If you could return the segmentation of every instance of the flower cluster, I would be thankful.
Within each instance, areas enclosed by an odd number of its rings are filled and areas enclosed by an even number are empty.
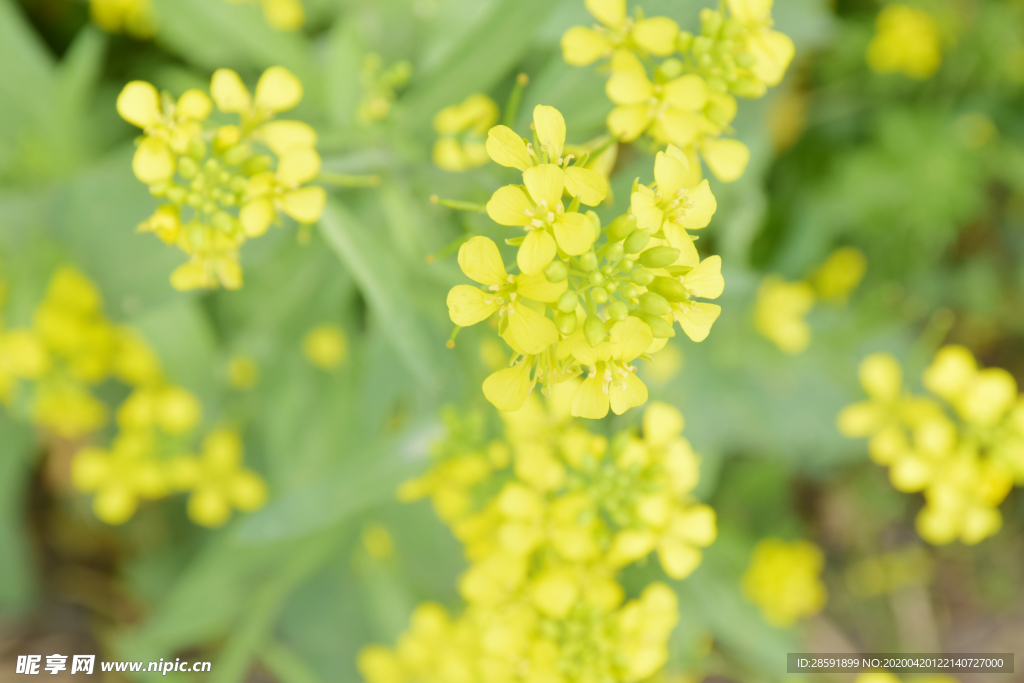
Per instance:
[[[44,299],[34,311],[32,328],[0,332],[0,398],[13,412],[27,414],[33,423],[54,436],[80,444],[94,441],[109,419],[107,405],[96,396],[95,389],[112,379],[131,389],[115,411],[117,431],[109,446],[86,445],[77,451],[72,462],[72,482],[78,490],[94,494],[93,509],[98,518],[110,524],[124,523],[135,513],[140,500],[160,498],[178,491],[192,492],[188,512],[194,521],[211,527],[224,523],[233,507],[248,511],[261,506],[265,497],[265,487],[259,477],[241,467],[241,445],[237,435],[222,429],[211,434],[204,442],[202,459],[188,457],[190,438],[202,419],[201,403],[191,393],[167,380],[155,351],[131,328],[113,324],[104,316],[101,293],[80,271],[66,266],[54,273]]]
[[[749,149],[740,141],[721,138],[728,131],[737,111],[736,96],[754,98],[763,96],[769,87],[779,84],[795,53],[792,41],[785,35],[772,29],[772,0],[729,0],[721,10],[702,9],[700,36],[681,30],[674,20],[664,17],[646,18],[638,7],[635,18],[627,15],[626,0],[586,0],[586,6],[599,23],[592,27],[571,27],[562,38],[563,56],[568,63],[581,67],[609,57],[611,74],[605,90],[615,106],[606,123],[612,134],[626,143],[647,134],[656,146],[674,145],[683,151],[691,163],[691,184],[701,178],[698,154],[718,180],[731,183],[742,175],[749,159]]]
[[[870,399],[847,407],[838,415],[838,428],[846,437],[869,437],[869,452],[874,461],[889,468],[890,481],[902,492],[923,492],[926,501],[916,520],[918,533],[928,542],[941,545],[957,540],[972,545],[998,532],[1002,520],[998,507],[1015,483],[1024,483],[1024,399],[1018,396],[1016,382],[1011,374],[1000,368],[979,368],[969,349],[954,345],[941,348],[923,374],[923,385],[950,409],[946,410],[936,398],[910,395],[902,386],[902,371],[896,359],[884,353],[866,357],[860,368],[860,381]]]
[[[301,29],[305,22],[305,11],[301,0],[260,0],[263,12],[269,25],[278,30],[291,31]],[[250,2],[254,0],[228,0],[232,2]]]
[[[748,568],[742,579],[742,589],[747,598],[759,607],[766,620],[777,626],[790,626],[798,620],[815,615],[823,609],[827,599],[827,591],[820,578],[824,563],[824,557],[820,549],[811,542],[801,540],[788,543],[780,539],[770,538],[762,541],[755,548]]]
[[[156,28],[153,9],[150,0],[89,0],[90,15],[93,22],[103,30],[113,33],[126,33],[136,38],[145,39],[151,38],[155,34]]]
[[[505,240],[516,249],[517,274],[509,274],[496,243],[485,237],[474,237],[461,246],[458,259],[463,273],[483,287],[456,285],[447,296],[450,318],[460,327],[495,319],[499,333],[513,350],[511,367],[494,373],[483,384],[484,395],[500,410],[518,411],[538,382],[549,395],[553,386],[584,373],[586,377],[572,396],[572,415],[594,419],[603,418],[610,409],[618,415],[647,401],[647,391],[631,362],[659,351],[675,333],[674,322],[694,341],[706,339],[721,307],[698,300],[720,297],[724,287],[719,256],[700,259],[688,231],[707,227],[717,207],[706,180],[692,187],[686,184],[689,160],[676,147],[657,154],[652,185],[634,184],[629,211],[603,228],[595,212],[581,213],[581,205],[595,206],[605,198],[608,184],[602,175],[571,156],[564,156],[565,124],[560,112],[540,104],[534,111],[534,140],[531,144],[503,125],[490,129],[486,150],[495,162],[522,171],[523,184],[499,187],[485,207],[490,218],[501,225],[522,228],[526,235]]]
[[[861,281],[866,270],[866,260],[862,252],[852,247],[843,247],[833,252],[823,264],[816,269],[808,281],[787,282],[772,274],[764,279],[759,288],[754,309],[754,325],[757,332],[788,354],[798,354],[805,350],[811,341],[811,330],[805,319],[817,300],[840,304],[845,303],[851,293]]]
[[[179,290],[220,287],[240,288],[243,280],[238,250],[246,240],[261,236],[284,214],[305,225],[317,222],[322,214],[326,199],[324,188],[308,185],[319,176],[321,161],[315,149],[317,135],[309,125],[298,121],[274,120],[277,114],[294,108],[303,97],[302,83],[283,67],[271,67],[260,78],[253,97],[236,72],[223,68],[214,73],[210,89],[212,99],[200,90],[189,90],[176,100],[146,82],[134,81],[125,86],[117,101],[118,112],[126,120],[144,130],[133,159],[133,172],[163,203],[138,230],[154,233],[167,244],[176,245],[191,258],[172,273],[171,284]],[[215,103],[220,113],[238,115],[238,124],[214,125],[209,121]]]
[[[876,20],[876,33],[867,50],[867,61],[870,68],[879,74],[900,73],[915,79],[927,79],[937,71],[942,62],[942,49],[938,24],[930,14],[923,9],[902,4],[889,4],[882,9]]]
[[[486,164],[489,159],[485,144],[487,133],[498,121],[499,112],[497,104],[488,96],[481,94],[474,94],[461,103],[444,108],[434,117],[433,124],[435,131],[441,136],[435,144],[433,150],[433,162],[441,169],[452,172],[460,172]]]
[[[427,496],[464,546],[470,565],[458,583],[467,608],[457,619],[435,604],[422,605],[414,614],[410,631],[400,639],[397,648],[369,647],[360,655],[360,669],[369,683],[454,680],[549,681],[640,681],[656,673],[667,660],[667,640],[679,617],[675,593],[664,583],[649,584],[636,599],[628,600],[615,575],[623,567],[656,553],[667,574],[676,580],[688,576],[701,561],[701,549],[716,538],[715,512],[695,502],[690,494],[698,479],[698,459],[682,435],[683,417],[667,404],[652,404],[644,414],[642,436],[629,429],[608,440],[587,431],[567,417],[569,394],[563,387],[552,398],[548,412],[535,397],[519,412],[505,415],[506,439],[488,441],[482,419],[448,415],[450,436],[435,449],[435,464],[426,475],[403,486],[401,496],[408,500]]]

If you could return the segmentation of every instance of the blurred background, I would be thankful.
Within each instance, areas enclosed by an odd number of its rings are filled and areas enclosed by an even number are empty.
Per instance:
[[[13,680],[17,654],[92,652],[107,660],[201,659],[213,661],[210,681],[357,681],[356,655],[368,642],[393,643],[421,600],[458,605],[455,579],[464,566],[460,547],[427,503],[398,503],[396,487],[426,469],[430,444],[443,434],[440,405],[483,409],[489,329],[463,329],[453,350],[444,347],[452,329],[444,302],[448,287],[464,281],[449,245],[468,231],[502,234],[485,216],[430,204],[431,194],[480,203],[511,178],[494,163],[464,174],[441,170],[432,161],[435,113],[478,92],[504,106],[520,72],[529,77],[514,129],[525,133],[534,104],[555,105],[565,116],[571,145],[601,136],[611,104],[603,91],[607,74],[566,64],[558,42],[569,27],[594,23],[581,0],[305,0],[301,29],[279,30],[272,1],[152,0],[152,19],[103,26],[102,11],[82,0],[0,0],[0,276],[5,290],[4,329],[29,326],[55,272],[70,264],[96,285],[107,318],[140,334],[159,358],[164,374],[202,404],[202,431],[229,424],[241,433],[245,464],[267,484],[266,504],[213,529],[191,522],[182,496],[143,503],[126,524],[105,525],[72,482],[72,458],[86,443],[109,441],[113,427],[82,440],[34,425],[17,399],[0,412],[0,681]],[[843,437],[835,426],[840,409],[863,398],[856,371],[863,357],[884,350],[901,361],[908,387],[921,394],[920,374],[942,343],[964,344],[982,363],[1024,378],[1024,4],[1019,0],[923,0],[911,3],[929,18],[889,41],[934,44],[940,59],[868,59],[885,3],[872,0],[777,0],[774,27],[792,38],[798,51],[784,81],[759,100],[741,100],[735,135],[752,150],[747,172],[731,185],[710,178],[720,208],[698,246],[724,258],[723,315],[701,345],[680,336],[641,373],[655,399],[676,405],[686,417],[686,435],[703,461],[697,496],[718,511],[719,537],[691,578],[674,583],[682,614],[662,681],[782,681],[786,652],[1010,652],[1024,640],[1024,504],[1016,489],[1001,503],[1002,529],[978,544],[928,545],[914,530],[922,496],[897,491],[860,441]],[[293,116],[315,126],[326,172],[382,178],[379,186],[331,190],[344,219],[326,227],[276,229],[242,249],[246,283],[241,291],[177,292],[167,278],[184,257],[136,228],[157,205],[131,172],[135,129],[118,117],[114,102],[125,83],[140,78],[174,94],[207,86],[215,68],[232,67],[249,83],[277,64],[301,78],[306,94]],[[819,613],[785,627],[770,624],[740,586],[758,541],[808,539],[822,550],[827,603]],[[620,145],[611,178],[615,204],[597,209],[607,219],[625,211],[634,177],[650,183],[653,156],[637,146]],[[643,10],[699,32],[701,0],[643,0]],[[819,269],[839,247],[865,268],[832,298]],[[639,410],[591,426],[607,434],[639,422]],[[768,302],[764,282],[810,283]],[[124,391],[101,386],[97,393],[113,410]]]

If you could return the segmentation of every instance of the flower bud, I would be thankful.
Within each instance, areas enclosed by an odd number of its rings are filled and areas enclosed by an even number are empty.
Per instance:
[[[199,171],[199,165],[193,158],[185,156],[179,159],[178,164],[178,172],[183,178],[188,179],[195,178]]]
[[[646,286],[652,282],[655,278],[655,275],[649,271],[642,268],[638,268],[633,271],[631,278],[633,282],[641,286]]]
[[[721,13],[710,8],[706,8],[701,10],[700,16],[702,24],[702,32],[703,36],[714,37],[719,33],[723,23],[723,17]]]
[[[566,290],[559,298],[556,303],[556,307],[559,311],[568,313],[576,310],[578,303],[577,293],[572,290]]]
[[[639,263],[644,266],[650,268],[660,268],[673,264],[679,257],[679,250],[671,247],[663,246],[648,249],[640,254]]]
[[[609,317],[617,321],[625,320],[629,313],[629,309],[625,303],[619,300],[614,300],[608,306],[608,311]]]
[[[610,262],[618,262],[624,257],[624,250],[623,245],[616,243],[611,245],[605,250],[605,259]]]
[[[584,336],[589,344],[593,347],[598,345],[606,339],[607,331],[604,323],[597,315],[589,315],[584,323]]]
[[[578,323],[576,313],[574,312],[558,312],[555,316],[555,323],[558,330],[563,336],[568,336],[575,332]]]
[[[605,281],[605,276],[599,271],[594,271],[590,276],[589,281],[591,285],[597,286],[601,286]]]
[[[648,290],[657,293],[669,301],[684,301],[689,299],[689,293],[686,287],[676,279],[665,277],[656,277],[652,283],[648,285]]]
[[[630,254],[638,253],[645,248],[650,239],[650,231],[641,229],[634,232],[626,239],[623,248],[625,253]]]
[[[677,41],[677,51],[682,54],[685,54],[691,47],[693,43],[694,37],[692,33],[688,31],[682,31],[678,34]]]
[[[644,322],[651,329],[653,337],[657,339],[664,338],[669,338],[675,336],[673,325],[661,317],[646,312],[641,310],[634,310],[629,313]]]
[[[568,275],[568,267],[563,261],[555,259],[544,270],[545,276],[549,282],[556,283],[562,282],[566,280]]]
[[[665,60],[658,68],[659,74],[667,80],[671,80],[683,73],[683,64],[680,60],[673,58]]]
[[[593,251],[580,255],[580,264],[582,269],[589,272],[597,269],[598,265],[598,260],[596,255]]]
[[[731,84],[732,91],[738,96],[750,98],[757,98],[764,95],[767,89],[765,85],[759,81],[749,78],[742,78]]]
[[[630,213],[617,217],[608,227],[607,232],[607,238],[610,243],[618,242],[627,238],[636,228],[636,217]]]
[[[663,316],[671,313],[671,306],[665,298],[658,294],[650,291],[640,295],[639,299],[641,307],[647,312],[657,316]]]
[[[595,304],[605,304],[608,300],[608,293],[605,289],[600,287],[596,287],[591,290],[591,297]]]

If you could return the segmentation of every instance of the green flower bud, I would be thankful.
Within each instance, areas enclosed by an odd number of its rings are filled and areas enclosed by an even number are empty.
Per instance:
[[[191,192],[186,196],[185,202],[190,206],[197,208],[202,205],[203,201],[203,197],[200,193],[196,192]]]
[[[636,218],[631,214],[625,214],[617,218],[608,226],[607,233],[607,238],[610,243],[619,242],[627,238],[636,228]]]
[[[190,142],[186,152],[188,156],[197,162],[203,159],[207,153],[207,147],[205,142],[199,137],[194,137]]]
[[[673,58],[668,58],[658,68],[658,73],[666,80],[672,80],[681,74],[683,70],[683,64],[680,60]]]
[[[187,190],[183,187],[175,185],[171,185],[166,191],[166,195],[169,201],[176,205],[180,206],[182,204],[186,201],[188,194]]]
[[[600,318],[595,315],[589,315],[585,321],[583,329],[585,339],[592,347],[598,345],[604,341],[607,335],[607,331],[604,323]]]
[[[644,249],[649,241],[651,236],[649,230],[641,229],[634,232],[626,239],[623,248],[625,253],[630,254],[638,253]]]
[[[611,294],[615,293],[619,286],[618,281],[613,280],[608,282],[604,285],[604,290]]]
[[[616,243],[608,246],[605,252],[605,258],[610,262],[614,263],[620,261],[624,256],[624,248],[622,244]]]
[[[572,290],[567,290],[560,296],[556,303],[556,308],[562,312],[574,312],[578,305],[578,297],[576,292]]]
[[[596,255],[593,251],[580,255],[580,264],[582,269],[588,272],[596,270],[598,266],[598,260]]]
[[[211,221],[211,225],[216,229],[223,232],[230,232],[234,226],[234,218],[226,212],[222,211],[216,211],[213,215]]]
[[[594,271],[590,276],[589,281],[591,285],[598,286],[604,284],[605,278],[603,274],[599,271]]]
[[[682,283],[675,279],[666,277],[656,277],[652,283],[648,285],[649,292],[655,292],[669,301],[684,301],[689,299],[689,293],[686,287]]]
[[[568,276],[568,267],[563,261],[555,259],[544,270],[545,277],[549,282],[556,283],[562,282],[566,280]]]
[[[575,332],[578,323],[576,313],[574,312],[560,312],[556,313],[555,318],[556,327],[562,335],[567,336]]]
[[[608,306],[608,314],[613,320],[620,321],[624,320],[628,317],[629,311],[628,306],[623,302],[619,300],[614,300]]]
[[[700,16],[702,24],[702,35],[706,37],[715,37],[719,32],[723,23],[723,17],[721,13],[710,8],[706,8],[701,10]]]
[[[269,155],[253,155],[244,160],[241,170],[247,175],[253,175],[268,170],[272,164],[273,160]]]
[[[591,290],[591,297],[595,304],[605,304],[608,300],[608,292],[604,288],[598,287]]]
[[[249,159],[252,153],[248,145],[244,144],[239,144],[231,147],[223,153],[222,157],[227,165],[233,166],[237,166]]]
[[[619,293],[625,298],[628,299],[633,299],[637,297],[638,291],[637,287],[633,283],[627,282],[620,287]]]
[[[671,306],[665,298],[656,293],[648,291],[639,297],[641,307],[646,311],[654,315],[661,316],[668,315],[671,311]]]
[[[152,196],[157,197],[164,197],[172,187],[173,183],[169,180],[162,180],[154,183],[149,186],[149,190]]]
[[[199,164],[193,158],[186,156],[179,158],[177,169],[179,175],[186,179],[194,179],[199,172]]]
[[[749,78],[741,78],[731,85],[732,91],[738,96],[750,98],[757,98],[764,95],[767,89],[765,85],[759,81]]]
[[[634,283],[641,286],[646,286],[654,280],[656,276],[649,271],[642,268],[638,268],[633,271],[631,278]]]
[[[648,268],[661,268],[673,264],[679,257],[680,251],[674,248],[665,246],[661,246],[648,249],[640,254],[639,263]]]
[[[631,310],[630,315],[636,317],[648,325],[652,332],[653,337],[657,339],[668,338],[675,336],[673,325],[661,317],[646,312],[641,310]]]
[[[231,191],[237,194],[245,192],[247,180],[244,176],[236,175],[229,181],[228,186]]]
[[[685,53],[692,47],[694,38],[693,34],[688,31],[681,31],[677,38],[677,51],[680,53]]]
[[[745,69],[752,67],[756,62],[756,58],[751,54],[747,52],[741,52],[736,55],[735,61],[738,66]]]
[[[624,273],[628,273],[632,271],[635,265],[634,261],[630,259],[623,259],[618,265],[619,270]]]

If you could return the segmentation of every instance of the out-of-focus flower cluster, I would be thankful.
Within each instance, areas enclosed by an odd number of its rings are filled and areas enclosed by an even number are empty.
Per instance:
[[[784,627],[791,625],[800,619],[815,615],[824,608],[827,598],[827,591],[820,578],[824,563],[824,557],[820,549],[809,541],[788,542],[774,538],[762,540],[755,548],[750,565],[742,579],[742,589],[747,598],[758,606],[766,620],[777,626]]]
[[[805,319],[817,301],[843,305],[862,279],[866,270],[866,260],[862,252],[852,247],[843,247],[832,253],[824,263],[815,270],[808,281],[787,282],[772,274],[763,280],[758,291],[754,311],[754,325],[757,331],[781,350],[790,354],[798,354],[805,350],[811,341],[811,329]]]
[[[104,30],[113,33],[125,33],[139,39],[151,39],[156,32],[156,17],[150,0],[89,0],[90,14],[94,23]],[[275,29],[290,31],[300,29],[305,22],[305,11],[301,0],[259,0],[268,23]],[[229,2],[251,2],[254,0],[225,0]]]
[[[603,227],[595,212],[581,212],[581,205],[595,206],[605,198],[608,184],[602,175],[565,151],[566,126],[560,112],[540,104],[534,111],[534,140],[530,143],[505,126],[494,126],[487,136],[486,151],[495,162],[522,171],[523,184],[499,187],[485,207],[490,218],[501,225],[521,228],[526,234],[505,241],[516,248],[517,274],[509,274],[497,245],[486,237],[473,237],[460,247],[458,261],[464,273],[481,286],[455,285],[447,299],[451,320],[461,328],[491,319],[513,352],[511,367],[495,372],[483,384],[484,395],[500,410],[518,411],[538,383],[546,396],[560,383],[585,373],[571,399],[572,415],[596,420],[611,411],[620,414],[647,401],[647,388],[635,373],[634,360],[658,352],[675,333],[674,322],[694,341],[704,341],[721,308],[699,299],[718,299],[724,288],[720,256],[700,259],[689,231],[707,227],[717,207],[706,180],[688,186],[689,159],[675,146],[657,154],[653,184],[634,183],[629,211]]]
[[[666,17],[645,17],[640,7],[629,17],[625,0],[586,0],[585,4],[598,23],[591,27],[578,26],[569,29],[562,37],[562,52],[567,63],[582,67],[607,58],[611,74],[605,90],[615,106],[607,121],[609,130],[619,141],[630,142],[646,134],[657,148],[671,144],[681,149],[690,162],[688,182],[693,185],[701,179],[700,157],[719,181],[732,182],[742,175],[749,160],[749,150],[741,141],[725,138],[737,113],[736,97],[759,98],[780,82],[794,55],[794,46],[788,36],[772,29],[772,0],[729,0],[719,9],[702,9],[700,35],[681,30],[676,22]]]
[[[300,0],[259,0],[264,14],[268,23],[274,28],[285,31],[293,31],[302,28],[306,18],[304,6]],[[252,2],[255,0],[227,0],[231,2]]]
[[[968,348],[952,345],[941,348],[923,374],[923,383],[933,396],[912,395],[903,388],[901,367],[896,359],[886,354],[875,354],[862,361],[859,377],[869,399],[843,409],[838,418],[838,428],[844,435],[856,438],[869,437],[869,452],[874,461],[889,468],[890,480],[900,492],[923,492],[926,501],[915,522],[920,536],[932,544],[944,544],[957,540],[972,545],[998,532],[1002,519],[998,507],[1014,485],[1024,484],[1024,398],[1019,396],[1016,381],[1010,373],[1000,368],[980,368]]]
[[[429,496],[437,512],[464,545],[470,565],[458,583],[468,607],[456,618],[439,605],[425,604],[414,613],[411,627],[394,649],[375,646],[363,650],[359,666],[368,683],[447,681],[640,681],[657,673],[667,660],[667,640],[678,619],[677,595],[664,583],[650,583],[635,599],[627,600],[616,572],[655,553],[670,578],[685,579],[701,562],[701,550],[716,538],[715,512],[690,496],[698,480],[699,460],[682,434],[683,416],[669,405],[654,403],[644,413],[642,433],[627,429],[610,440],[591,433],[569,418],[570,387],[562,385],[545,408],[533,397],[520,412],[505,414],[506,438],[488,441],[482,418],[448,413],[449,436],[434,449],[435,464],[427,474],[402,486],[401,496],[408,501]]]
[[[261,478],[241,466],[241,441],[235,431],[220,429],[205,438],[202,457],[190,456],[191,441],[203,415],[200,403],[190,392],[168,381],[153,349],[132,328],[114,324],[104,315],[101,294],[95,285],[76,269],[64,266],[53,275],[43,301],[36,307],[30,328],[0,331],[0,400],[14,415],[26,417],[45,432],[79,446],[72,462],[72,482],[79,491],[94,493],[93,509],[98,518],[110,524],[124,523],[135,513],[140,500],[161,498],[175,492],[189,492],[189,516],[198,523],[214,527],[226,521],[233,509],[252,510],[262,505],[266,494]],[[97,397],[97,390],[112,379],[128,387],[130,391],[115,412],[117,432],[108,446],[95,445],[110,417],[106,404]]]
[[[876,33],[867,50],[867,61],[870,68],[879,74],[900,73],[915,79],[926,79],[937,71],[942,61],[942,47],[939,27],[935,19],[924,9],[903,4],[889,4],[881,10],[876,20]]]
[[[302,83],[284,67],[271,67],[261,77],[252,96],[237,73],[226,68],[214,72],[210,89],[211,97],[197,89],[189,90],[176,100],[143,80],[127,83],[117,101],[118,112],[126,120],[142,129],[133,161],[134,175],[164,202],[139,228],[182,250],[190,259],[171,274],[171,284],[181,290],[218,287],[238,289],[243,279],[238,250],[246,240],[261,236],[284,215],[306,225],[320,220],[327,196],[323,187],[309,185],[320,174],[321,160],[316,150],[317,135],[309,125],[298,121],[275,120],[276,115],[296,107],[303,96]],[[238,116],[238,124],[215,125],[210,119],[215,104],[218,112]]]

